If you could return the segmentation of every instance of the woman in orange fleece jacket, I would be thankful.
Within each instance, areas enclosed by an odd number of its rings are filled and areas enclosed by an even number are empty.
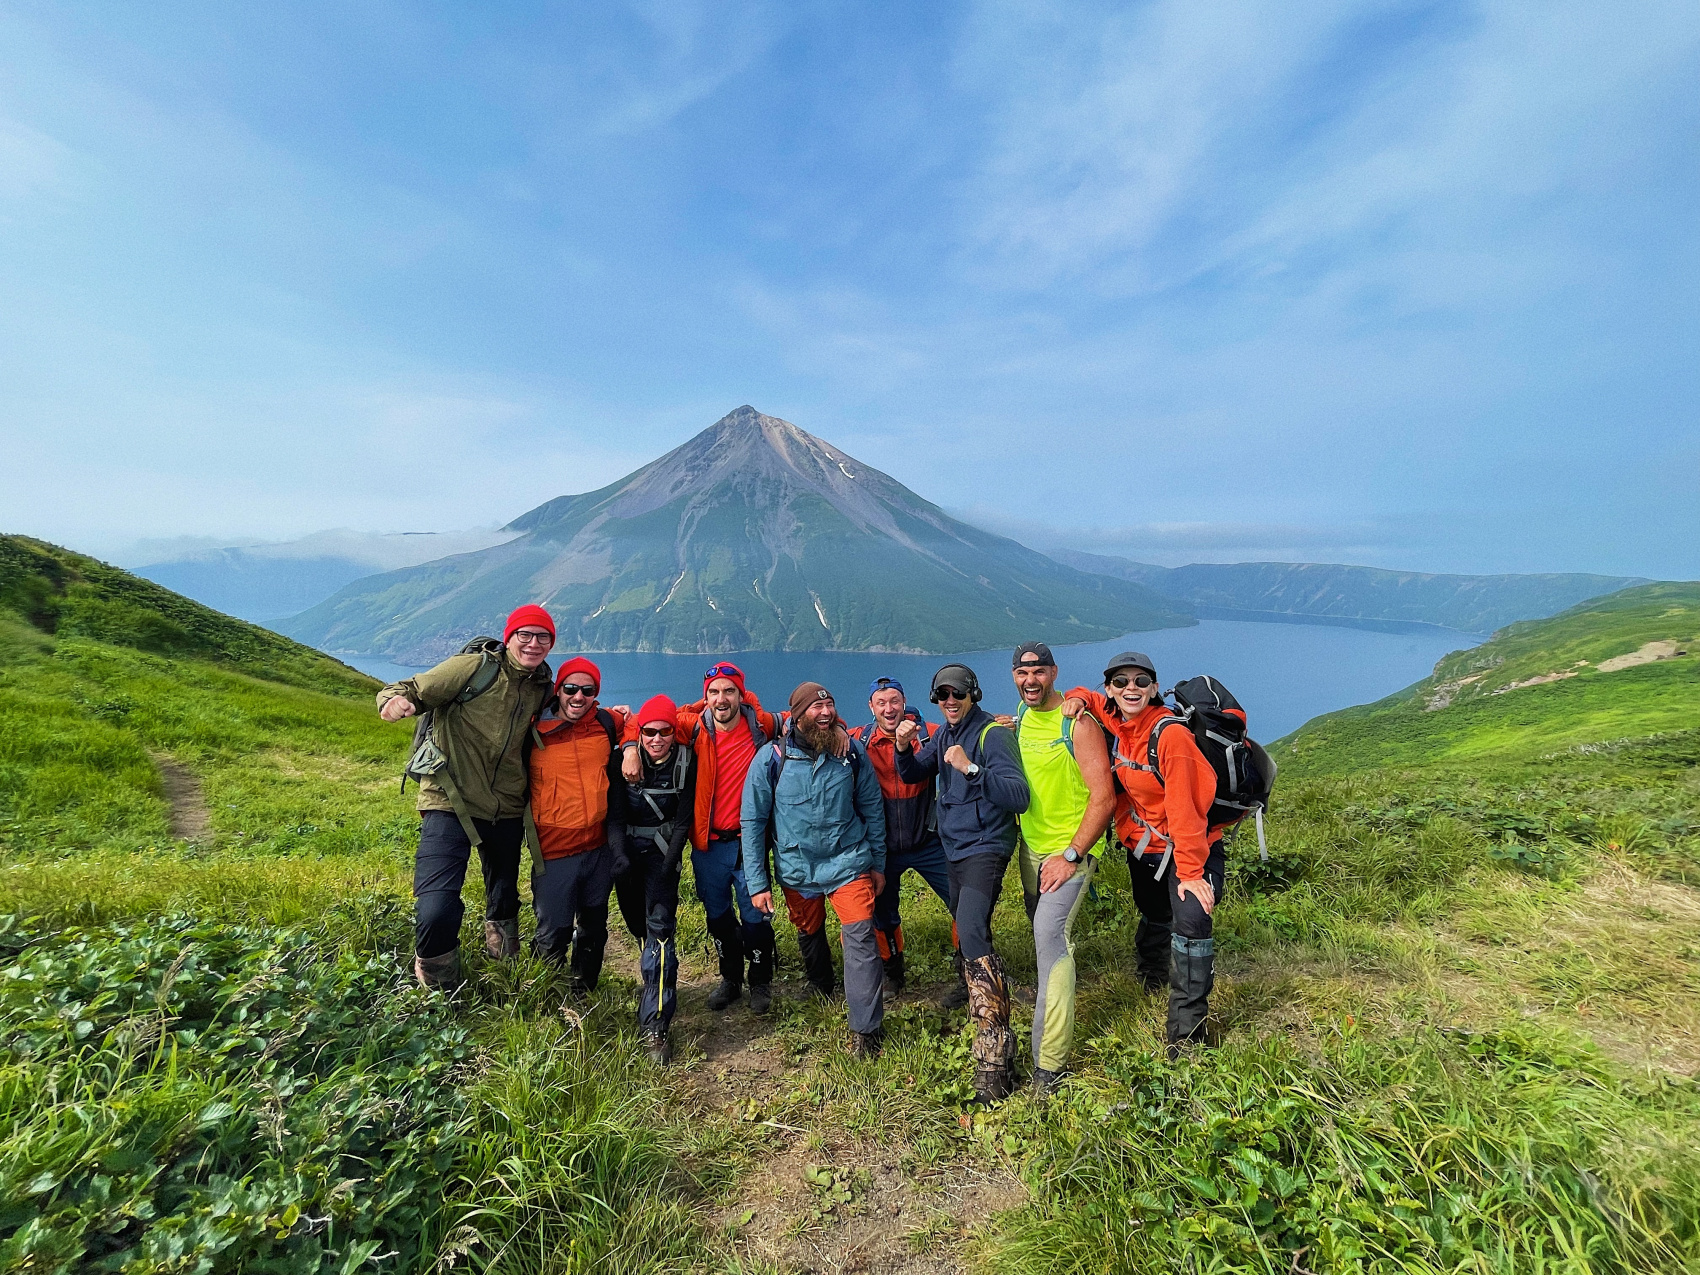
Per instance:
[[[1116,656],[1105,670],[1105,693],[1082,687],[1069,691],[1065,712],[1083,706],[1115,739],[1116,833],[1127,849],[1132,891],[1142,917],[1136,936],[1140,974],[1148,989],[1169,985],[1167,1039],[1171,1058],[1184,1044],[1204,1039],[1213,974],[1213,911],[1224,884],[1225,862],[1220,827],[1211,827],[1207,818],[1216,794],[1216,776],[1186,727],[1179,725],[1159,731],[1155,772],[1149,764],[1151,732],[1161,721],[1175,717],[1164,705],[1152,660],[1140,652],[1126,652]]]

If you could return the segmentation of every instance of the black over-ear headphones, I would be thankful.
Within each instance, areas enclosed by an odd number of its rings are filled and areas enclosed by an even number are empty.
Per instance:
[[[945,683],[957,688],[959,682],[964,683],[971,703],[977,704],[981,702],[982,692],[976,675],[972,669],[962,664],[949,664],[941,668],[934,676],[931,684],[930,701],[935,704],[939,702],[938,691],[943,678]],[[945,678],[950,673],[959,673],[959,677]]]

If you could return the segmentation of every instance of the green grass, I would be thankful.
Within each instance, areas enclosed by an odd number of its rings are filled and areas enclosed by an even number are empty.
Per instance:
[[[1132,979],[1134,915],[1122,864],[1107,863],[1077,922],[1079,1072],[1056,1097],[972,1111],[965,1024],[914,997],[891,1009],[886,1055],[864,1064],[842,1053],[843,1006],[782,997],[769,1021],[700,1010],[710,966],[699,907],[680,907],[687,979],[679,1066],[663,1073],[637,1063],[630,960],[615,952],[598,996],[573,1005],[559,975],[528,959],[500,966],[471,955],[469,988],[451,1005],[409,987],[410,868],[417,821],[395,784],[408,731],[379,723],[364,690],[257,676],[228,658],[171,656],[0,613],[0,916],[0,1188],[0,1270],[728,1271],[955,1260],[985,1271],[1697,1271],[1700,1255],[1700,728],[1680,715],[1694,663],[1681,659],[1464,700],[1432,713],[1403,700],[1315,721],[1286,743],[1266,865],[1249,838],[1231,848],[1230,890],[1218,913],[1220,1046],[1170,1063],[1161,1055],[1162,1005]],[[946,978],[950,924],[938,902],[913,882],[904,902],[912,978]],[[201,781],[211,829],[196,841],[176,840],[155,764],[166,756]],[[995,933],[1017,981],[1032,984],[1033,950],[1012,872]],[[1004,1182],[987,1212],[963,1212],[966,1182]],[[781,934],[782,974],[796,979],[795,940]],[[468,951],[476,948],[477,885],[469,885]]]

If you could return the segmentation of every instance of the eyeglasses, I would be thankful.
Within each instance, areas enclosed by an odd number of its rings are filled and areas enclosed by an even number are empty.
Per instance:
[[[1136,687],[1142,689],[1148,688],[1154,684],[1154,678],[1149,675],[1143,673],[1131,676],[1124,674],[1118,674],[1110,680],[1110,685],[1115,689],[1125,689],[1130,683]]]
[[[514,637],[521,646],[540,646],[546,648],[551,647],[555,641],[554,637],[546,633],[520,630],[515,632]]]
[[[671,736],[675,733],[675,728],[670,725],[659,725],[655,726],[645,726],[641,728],[641,734],[648,738],[659,738]]]
[[[948,700],[969,700],[970,696],[967,692],[959,690],[953,687],[941,687],[933,691],[931,699],[936,703]]]
[[[596,695],[597,689],[594,684],[577,684],[563,683],[558,690],[563,698],[580,697],[592,697]]]
[[[711,680],[718,677],[737,678],[742,675],[735,665],[720,663],[712,666],[704,673],[704,680]]]

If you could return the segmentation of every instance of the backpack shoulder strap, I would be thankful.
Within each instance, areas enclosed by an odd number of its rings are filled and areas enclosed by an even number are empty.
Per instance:
[[[976,748],[981,758],[985,757],[985,741],[991,730],[1002,725],[994,719],[984,726],[979,733],[976,743]]]
[[[620,750],[619,732],[612,713],[599,706],[594,710],[598,722],[608,736],[612,752],[617,756]]]
[[[1165,783],[1159,767],[1158,748],[1160,736],[1169,726],[1176,724],[1185,724],[1182,718],[1172,715],[1160,719],[1153,725],[1148,738],[1147,765],[1143,768],[1155,778],[1160,785]]]
[[[787,755],[783,739],[771,742],[768,764],[768,777],[771,786],[776,790],[778,781],[786,761]]]

